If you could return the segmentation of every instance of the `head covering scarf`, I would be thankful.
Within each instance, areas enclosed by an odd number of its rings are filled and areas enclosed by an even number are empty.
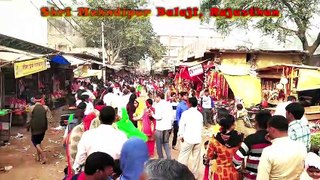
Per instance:
[[[105,107],[107,106],[104,105],[96,105],[95,108],[96,110],[100,111]]]
[[[144,164],[149,158],[148,149],[146,143],[142,140],[138,138],[131,138],[124,144],[121,152],[120,163],[120,167],[122,171],[122,175],[119,180],[135,180],[139,179],[142,173],[144,168]]]
[[[139,138],[146,142],[148,138],[146,135],[136,128],[132,122],[130,121],[126,108],[122,108],[120,112],[122,113],[121,118],[116,124],[119,130],[123,131],[127,136],[128,138],[135,137]]]
[[[93,112],[84,117],[83,122],[84,126],[84,130],[86,131],[90,129],[90,127],[92,120],[96,118],[96,114]]]

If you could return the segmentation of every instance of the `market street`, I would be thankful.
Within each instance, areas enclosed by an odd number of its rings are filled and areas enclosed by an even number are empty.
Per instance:
[[[59,126],[59,120],[61,112],[61,107],[59,110],[53,111],[54,118],[54,122],[50,123],[50,129],[46,136],[44,140],[44,145],[46,153],[48,156],[48,163],[44,165],[39,164],[35,160],[34,152],[30,138],[30,132],[27,132],[25,128],[21,127],[14,127],[12,130],[12,136],[8,145],[2,146],[0,148],[0,155],[1,159],[0,163],[0,167],[12,166],[11,170],[7,172],[0,172],[1,179],[15,179],[40,180],[44,180],[61,179],[64,175],[63,169],[67,166],[66,160],[65,151],[62,144],[62,138],[64,131],[62,130],[54,130],[54,128]],[[172,150],[172,157],[176,159],[180,151]],[[203,140],[208,139],[209,130],[204,130]],[[203,172],[203,166],[200,171]]]

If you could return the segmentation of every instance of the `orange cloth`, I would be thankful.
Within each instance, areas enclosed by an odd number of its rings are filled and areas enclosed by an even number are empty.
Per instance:
[[[227,179],[234,180],[240,180],[240,178],[239,174],[235,168],[234,167],[232,161],[234,155],[239,148],[239,147],[228,148],[219,142],[213,137],[209,145],[208,150],[208,158],[213,160],[216,156],[216,166],[215,170],[212,175],[213,176],[212,180],[223,180]]]

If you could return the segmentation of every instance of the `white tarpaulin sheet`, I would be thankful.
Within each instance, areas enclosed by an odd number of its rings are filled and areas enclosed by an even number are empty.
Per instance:
[[[10,62],[17,61],[23,61],[25,60],[38,58],[43,57],[43,55],[35,54],[25,54],[14,52],[6,52],[0,51],[0,61],[6,61]]]
[[[84,60],[73,56],[71,55],[63,55],[64,58],[70,62],[71,66],[85,64],[87,61]]]

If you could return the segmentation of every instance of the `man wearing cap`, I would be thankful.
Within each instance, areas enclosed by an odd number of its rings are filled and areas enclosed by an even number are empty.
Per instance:
[[[27,128],[28,132],[31,128],[31,134],[32,134],[31,138],[32,142],[35,147],[37,151],[37,160],[40,161],[41,159],[43,164],[46,163],[46,159],[45,155],[41,146],[41,143],[44,138],[46,132],[48,128],[48,120],[51,121],[52,119],[52,115],[50,110],[47,106],[40,102],[43,102],[43,97],[42,95],[38,95],[34,97],[35,104],[30,107],[30,110],[28,114],[27,123]]]

